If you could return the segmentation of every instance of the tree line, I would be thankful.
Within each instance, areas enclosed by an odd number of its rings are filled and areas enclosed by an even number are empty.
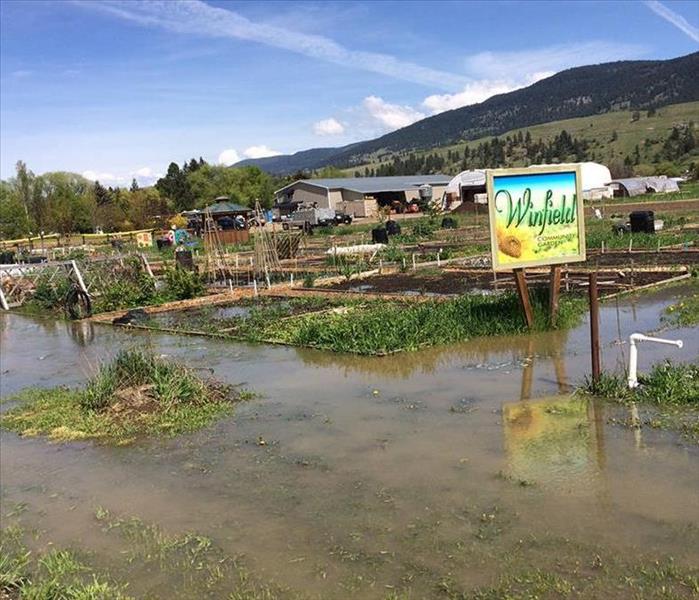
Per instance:
[[[134,178],[129,188],[106,187],[98,181],[93,182],[76,173],[66,172],[50,172],[36,176],[22,160],[17,163],[15,176],[0,183],[0,238],[9,239],[44,233],[89,233],[99,230],[111,232],[163,226],[168,216],[183,211],[207,206],[220,196],[227,196],[233,202],[252,207],[258,199],[263,207],[272,206],[274,190],[282,186],[279,181],[255,166],[231,167],[211,165],[201,158],[183,162],[182,167],[173,162],[169,166],[166,174],[151,187],[140,187]]]
[[[683,172],[678,164],[689,163],[692,173],[699,168],[699,158],[694,163],[699,145],[694,130],[694,123],[675,125],[666,139],[646,139],[642,148],[637,145],[631,154],[619,155],[607,160],[597,155],[596,144],[588,140],[574,137],[564,129],[549,140],[533,139],[529,131],[503,137],[494,137],[475,146],[466,145],[463,150],[449,149],[444,153],[433,152],[424,154],[400,153],[378,166],[355,170],[354,175],[358,177],[433,174],[443,171],[459,171],[472,169],[495,168],[570,162],[579,162],[601,160],[608,164],[613,177],[627,177],[635,175],[664,174],[675,177]],[[614,142],[618,137],[614,131],[609,142]]]

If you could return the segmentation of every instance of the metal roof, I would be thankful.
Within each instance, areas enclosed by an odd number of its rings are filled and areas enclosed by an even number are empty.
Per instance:
[[[238,204],[228,201],[220,201],[205,208],[212,214],[237,213],[244,213],[253,211],[248,207],[242,206]]]
[[[305,179],[293,182],[274,192],[278,193],[299,183],[303,183],[329,190],[334,189],[345,189],[365,194],[402,191],[414,189],[424,184],[433,185],[447,185],[452,178],[447,175],[438,174],[436,175],[396,176],[376,177],[334,178]]]
[[[610,184],[615,184],[623,186],[626,190],[629,196],[634,196],[646,193],[646,179],[642,176],[637,178],[621,178],[610,181]]]
[[[621,185],[626,189],[629,196],[633,196],[643,194],[649,191],[656,192],[669,192],[680,191],[676,181],[665,176],[644,176],[646,177],[626,178],[613,179],[609,184],[617,184]]]

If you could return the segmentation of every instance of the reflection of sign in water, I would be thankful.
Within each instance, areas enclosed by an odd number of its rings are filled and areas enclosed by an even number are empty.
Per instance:
[[[599,425],[590,413],[593,409],[586,399],[571,399],[568,395],[541,400],[506,404],[503,408],[504,435],[509,475],[514,478],[540,484],[585,490],[596,477],[599,469],[597,453],[599,449],[595,427]]]
[[[585,260],[584,220],[579,166],[492,170],[488,172],[487,182],[491,235],[492,266],[500,271],[531,266],[551,265]]]

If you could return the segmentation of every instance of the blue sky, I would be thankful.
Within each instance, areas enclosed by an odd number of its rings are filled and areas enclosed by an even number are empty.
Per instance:
[[[239,158],[291,152],[312,147],[341,145],[381,134],[437,112],[477,102],[573,66],[624,59],[658,59],[675,57],[699,50],[699,2],[401,2],[243,2],[67,0],[61,2],[4,0],[0,5],[0,169],[3,179],[13,175],[15,161],[22,159],[37,173],[53,170],[73,170],[111,185],[128,184],[133,176],[148,184],[173,160],[180,162],[193,156],[228,165]]]

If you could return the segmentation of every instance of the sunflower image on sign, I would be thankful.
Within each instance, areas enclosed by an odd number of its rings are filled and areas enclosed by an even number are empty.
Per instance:
[[[494,170],[488,173],[488,197],[491,231],[491,244],[494,269],[501,270],[581,261],[585,260],[584,225],[580,187],[579,167],[568,167],[539,168]]]

